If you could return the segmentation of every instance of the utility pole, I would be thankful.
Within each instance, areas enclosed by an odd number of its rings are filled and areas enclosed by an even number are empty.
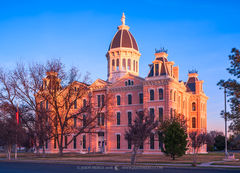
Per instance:
[[[226,87],[224,87],[224,110],[225,124],[225,158],[227,159],[228,158],[227,145],[227,119],[226,104]]]

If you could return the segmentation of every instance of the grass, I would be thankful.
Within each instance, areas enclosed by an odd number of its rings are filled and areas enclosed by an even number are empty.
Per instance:
[[[45,154],[45,157],[40,156],[36,156],[36,154],[30,153],[18,153],[18,158],[21,160],[37,160],[42,161],[46,160],[57,161],[72,161],[77,162],[104,162],[129,163],[130,161],[131,154],[128,153],[124,154],[84,154],[70,153],[66,153],[61,157],[58,156],[58,154]],[[169,163],[176,164],[174,163],[183,164],[191,164],[192,162],[192,155],[185,155],[181,157],[174,160],[171,159],[171,158],[164,155],[156,155],[140,154],[138,155],[137,156],[137,163]],[[224,153],[209,153],[207,154],[199,154],[198,157],[197,162],[200,163],[215,161],[221,161],[224,157]],[[237,162],[226,162],[220,164],[222,165],[224,164],[229,165],[236,165],[240,166],[240,162],[239,161]],[[3,153],[0,153],[0,158],[5,158],[7,154]],[[236,153],[234,157],[240,159],[240,153]],[[12,154],[12,158],[14,158],[14,154]]]

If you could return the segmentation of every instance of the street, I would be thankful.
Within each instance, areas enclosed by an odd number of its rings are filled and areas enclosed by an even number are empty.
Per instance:
[[[154,173],[162,173],[160,172],[167,173],[211,173],[236,173],[240,171],[235,169],[231,169],[203,168],[176,168],[164,167],[156,169],[127,169],[127,167],[117,169],[111,166],[96,166],[80,165],[62,164],[42,163],[10,162],[0,162],[0,173],[55,173],[53,172],[60,173],[77,173],[81,172],[86,173],[109,173],[120,172],[118,173],[124,172],[143,173],[147,171],[147,172]]]

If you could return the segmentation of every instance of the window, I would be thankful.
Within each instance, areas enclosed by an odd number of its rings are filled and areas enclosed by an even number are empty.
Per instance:
[[[119,94],[117,97],[117,105],[121,105],[121,98]]]
[[[76,142],[76,137],[74,135],[73,144],[73,148],[76,149],[76,145],[77,141]]]
[[[117,72],[119,69],[119,59],[116,60]]]
[[[117,134],[117,149],[120,149],[120,136],[121,135]]]
[[[46,110],[48,110],[48,100],[46,100]]]
[[[82,143],[83,145],[83,149],[86,149],[86,135],[83,135]]]
[[[154,115],[155,117],[154,112],[154,108],[150,108],[150,117],[153,122],[154,120]]]
[[[75,115],[74,117],[74,128],[76,128],[77,121],[77,117]]]
[[[174,99],[172,98],[173,96],[172,92],[174,91],[170,90],[170,100]]]
[[[113,58],[112,63],[112,69],[114,72],[115,66],[115,60]]]
[[[74,109],[77,109],[77,100],[74,100]]]
[[[159,100],[163,100],[163,89],[161,87],[159,90]]]
[[[135,60],[133,60],[133,71],[135,71]]]
[[[66,135],[64,141],[65,139],[65,147],[67,150],[67,147],[68,139]]]
[[[98,126],[102,126],[100,125],[104,126],[104,113],[98,113],[97,118],[98,122]]]
[[[131,59],[128,59],[128,70],[131,70]]]
[[[163,136],[161,132],[159,132],[158,135],[159,149],[163,150]]]
[[[124,59],[123,58],[122,63],[123,70],[126,70],[126,59]]]
[[[129,105],[132,104],[132,95],[130,94],[128,94],[128,103]]]
[[[138,61],[136,61],[136,72],[138,72]]]
[[[97,98],[97,106],[100,107],[101,103],[101,99],[100,101],[101,98],[100,97],[102,96],[98,95]]]
[[[131,125],[132,123],[132,112],[128,112],[128,125]]]
[[[150,99],[151,101],[154,100],[154,90],[152,88],[150,91]]]
[[[163,107],[159,108],[159,121],[162,122],[163,122],[163,108],[161,108]]]
[[[173,110],[174,109],[170,108],[170,117],[172,120],[173,116]]]
[[[128,149],[131,149],[132,144],[130,139],[128,139]]]
[[[131,81],[131,85],[134,85],[134,81]]]
[[[83,127],[87,126],[86,125],[86,116],[87,115],[83,114]]]
[[[120,125],[120,112],[117,112],[117,125]]]
[[[155,134],[151,133],[150,138],[150,149],[154,149],[154,135]]]
[[[196,103],[194,101],[192,104],[192,111],[196,111]]]
[[[159,74],[159,64],[155,64],[155,76],[158,76]]]
[[[125,86],[129,85],[128,84],[127,80],[126,82],[125,80]]]
[[[143,142],[142,142],[139,147],[139,149],[143,149],[144,147]]]
[[[192,119],[192,128],[196,128],[196,118],[194,116]]]
[[[139,103],[142,104],[143,104],[143,93],[140,93],[139,96]]]
[[[86,107],[86,99],[83,99],[83,107]]]
[[[128,80],[128,85],[131,85],[131,80]]]
[[[102,105],[100,106],[104,106],[105,104],[105,97],[106,96],[102,95],[101,96]]]

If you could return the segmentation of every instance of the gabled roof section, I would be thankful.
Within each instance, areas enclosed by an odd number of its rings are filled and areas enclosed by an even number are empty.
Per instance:
[[[134,80],[134,85],[132,86],[137,85],[141,85],[145,79],[138,76],[136,76],[130,73],[128,73],[114,83],[112,83],[111,87],[124,87],[125,85],[125,81],[130,80],[128,79],[133,80]]]
[[[90,88],[98,88],[101,87],[99,88],[104,87],[108,85],[110,83],[101,79],[97,79],[97,80],[93,82],[90,86]]]

